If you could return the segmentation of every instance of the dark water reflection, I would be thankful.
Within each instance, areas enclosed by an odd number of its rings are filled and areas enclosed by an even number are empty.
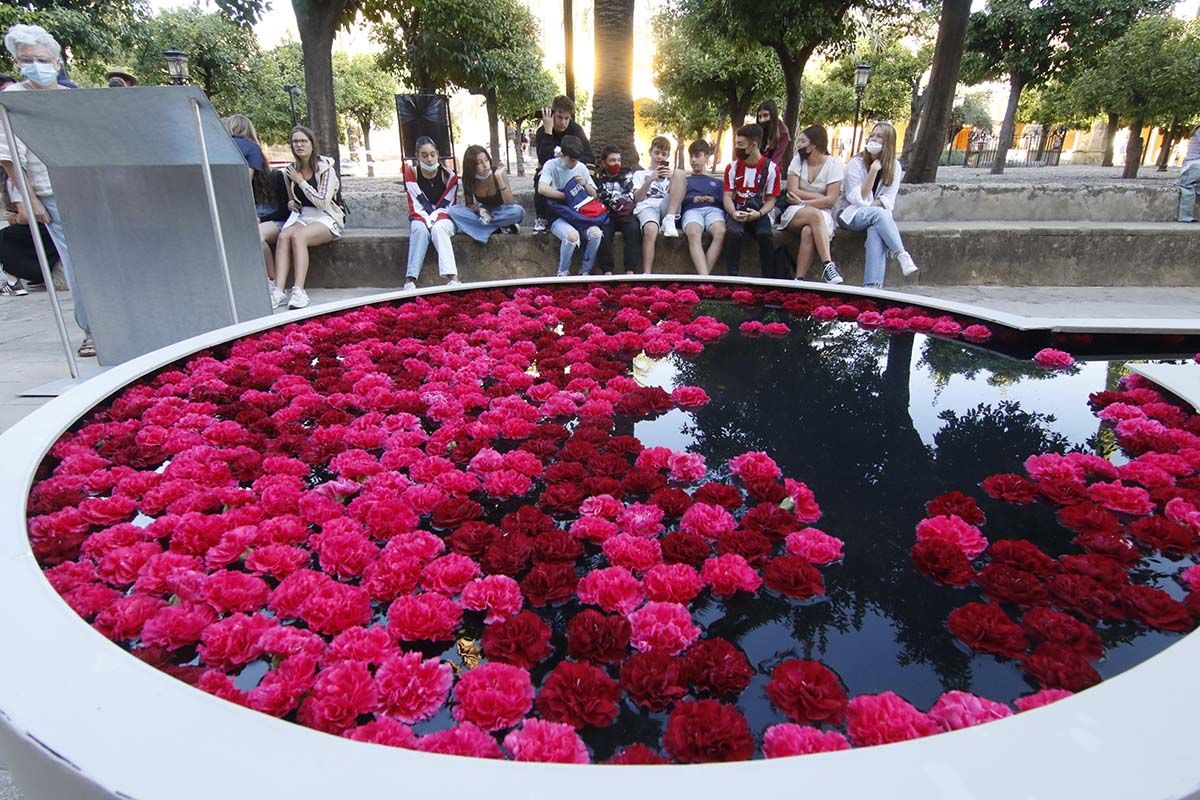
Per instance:
[[[910,334],[890,336],[848,324],[799,320],[771,311],[750,311],[715,305],[699,312],[721,317],[734,331],[690,362],[673,357],[648,366],[639,377],[669,389],[684,384],[703,386],[712,401],[696,413],[675,412],[637,425],[636,433],[647,446],[662,445],[703,453],[710,469],[747,450],[769,451],[787,475],[808,483],[825,513],[817,527],[846,541],[844,563],[824,570],[828,597],[816,604],[796,604],[761,591],[756,599],[711,603],[698,618],[709,634],[728,637],[744,650],[759,674],[738,702],[756,733],[781,720],[763,692],[771,669],[782,657],[818,658],[841,676],[851,695],[893,690],[924,710],[946,689],[961,689],[1006,702],[1035,690],[1015,662],[972,653],[950,636],[944,622],[952,609],[982,597],[977,587],[957,589],[938,586],[915,571],[909,553],[925,502],[950,489],[975,496],[989,519],[983,530],[988,539],[1028,538],[1053,556],[1077,551],[1047,504],[1018,507],[991,501],[977,486],[989,473],[1019,471],[1026,456],[1039,452],[1085,450],[1124,461],[1087,406],[1087,393],[1113,386],[1123,372],[1122,362],[1083,362],[1073,374],[1055,374],[978,348]],[[1132,624],[1098,627],[1107,648],[1106,659],[1094,665],[1106,679],[1157,653],[1177,637]],[[745,338],[735,331],[747,315],[785,320],[793,329],[785,339]],[[1167,558],[1141,563],[1138,578],[1180,595],[1172,577],[1185,565]]]

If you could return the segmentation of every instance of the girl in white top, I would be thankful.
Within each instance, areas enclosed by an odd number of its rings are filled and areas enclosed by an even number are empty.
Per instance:
[[[786,190],[789,205],[780,218],[779,228],[797,234],[800,238],[795,277],[801,280],[811,266],[814,248],[822,263],[822,277],[827,283],[838,284],[844,282],[831,257],[830,244],[836,226],[832,212],[839,199],[844,172],[842,162],[828,155],[828,137],[824,127],[814,124],[801,132],[796,140],[796,153],[788,169]]]
[[[895,157],[896,131],[889,123],[877,123],[864,146],[864,150],[850,161],[846,168],[845,188],[838,218],[843,226],[854,231],[867,231],[864,285],[870,287],[883,287],[888,252],[895,256],[905,277],[919,270],[903,246],[893,215],[903,169]]]

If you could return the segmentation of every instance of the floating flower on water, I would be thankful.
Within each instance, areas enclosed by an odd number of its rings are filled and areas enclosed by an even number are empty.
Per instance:
[[[790,723],[784,723],[770,726],[763,735],[763,753],[766,758],[777,758],[850,749],[851,745],[844,735],[836,731],[822,731],[814,727]]]
[[[504,747],[514,761],[524,761],[554,763],[586,764],[590,762],[590,757],[586,746],[572,727],[564,724],[534,719],[526,719],[520,728],[512,731],[504,738]]]
[[[1044,348],[1036,353],[1033,360],[1040,366],[1047,369],[1063,370],[1067,370],[1074,366],[1075,360],[1069,353],[1051,348]]]

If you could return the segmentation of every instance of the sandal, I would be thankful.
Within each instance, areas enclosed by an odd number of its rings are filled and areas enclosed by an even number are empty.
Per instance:
[[[76,354],[80,357],[96,357],[97,353],[94,338],[86,335]]]

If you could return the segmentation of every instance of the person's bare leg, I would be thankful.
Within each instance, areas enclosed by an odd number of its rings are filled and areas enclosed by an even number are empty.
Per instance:
[[[718,221],[711,224],[708,230],[711,236],[711,241],[707,250],[706,255],[707,274],[712,274],[716,264],[719,259],[722,250],[725,233],[725,223]]]
[[[683,200],[686,192],[686,174],[683,170],[677,169],[672,173],[667,201],[667,215],[678,215],[681,209]]]
[[[659,224],[653,222],[649,222],[642,227],[642,262],[644,275],[653,273],[653,264],[657,239],[659,231]]]
[[[294,246],[292,240],[297,230],[302,226],[294,225],[281,231],[277,241],[275,252],[275,285],[282,291],[286,291],[288,277],[291,270],[292,255]]]
[[[700,223],[691,222],[684,229],[688,244],[689,253],[694,267],[698,275],[709,275],[711,271],[711,266],[706,259],[705,253],[702,245],[703,227]]]
[[[812,263],[815,249],[814,247],[812,230],[811,226],[804,226],[801,230],[799,235],[800,241],[797,258],[796,269],[796,279],[804,279]]]
[[[810,226],[817,254],[822,263],[831,261],[830,240],[826,230],[824,214],[820,210],[810,207],[806,207],[799,210],[792,221],[800,220],[802,225]]]
[[[309,248],[330,242],[334,239],[333,233],[325,225],[317,224],[310,224],[303,227],[292,239],[292,254],[294,261],[295,277],[294,286],[304,290],[309,264]]]
[[[267,274],[269,279],[274,280],[275,276],[275,267],[274,258],[272,253],[271,246],[277,242],[280,233],[280,229],[278,225],[272,222],[261,222],[259,226],[260,237]]]

